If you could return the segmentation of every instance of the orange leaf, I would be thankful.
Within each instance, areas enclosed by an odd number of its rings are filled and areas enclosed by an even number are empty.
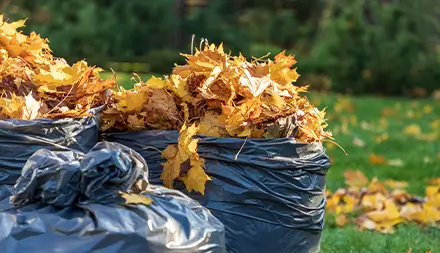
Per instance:
[[[383,165],[387,163],[387,159],[382,156],[374,154],[370,154],[369,158],[369,162],[373,165]]]

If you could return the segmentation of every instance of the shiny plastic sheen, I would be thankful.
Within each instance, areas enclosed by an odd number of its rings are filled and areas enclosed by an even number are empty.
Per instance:
[[[141,195],[151,199],[152,204],[126,204],[119,192],[129,192],[133,185],[148,169],[143,158],[133,150],[116,143],[100,142],[86,154],[74,151],[55,152],[47,150],[39,150],[32,155],[24,166],[21,176],[15,185],[13,196],[0,202],[0,248],[2,253],[45,253],[49,252],[80,253],[90,252],[101,253],[143,252],[160,253],[191,253],[196,252],[225,253],[225,242],[224,225],[206,209],[194,200],[177,191],[158,186],[151,186]]]
[[[320,238],[324,223],[326,174],[330,166],[330,160],[321,144],[298,144],[292,138],[264,139],[215,138],[199,136],[198,153],[205,161],[207,174],[214,179],[206,184],[205,195],[193,192],[187,194],[205,206],[225,225],[227,250],[232,253],[258,252],[299,253],[319,252]],[[163,150],[170,144],[177,143],[178,132],[174,131],[137,131],[133,132],[105,134],[104,139],[121,143],[138,151],[145,159],[149,166],[149,180],[155,184],[159,183],[163,160],[156,149]],[[186,193],[184,185],[176,182],[175,187]]]

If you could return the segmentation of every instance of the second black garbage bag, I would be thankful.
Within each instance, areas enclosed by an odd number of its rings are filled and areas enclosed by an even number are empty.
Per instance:
[[[105,142],[100,142],[86,154],[80,152],[68,151],[55,152],[47,150],[39,150],[32,155],[24,167],[22,174],[15,185],[13,196],[0,202],[0,247],[3,253],[36,253],[57,252],[70,253],[95,252],[99,253],[140,252],[187,252],[225,252],[224,226],[209,211],[193,200],[178,191],[150,185],[147,190],[140,195],[134,194],[130,191],[134,184],[148,172],[144,159],[134,151],[120,144]],[[126,197],[122,197],[121,192],[125,192]]]
[[[0,200],[9,197],[12,191],[12,187],[21,174],[21,170],[29,158],[39,149],[45,149],[55,151],[71,151],[88,152],[98,142],[99,136],[98,132],[99,128],[98,123],[98,118],[95,116],[80,118],[20,120],[16,119],[0,120]],[[96,111],[90,112],[94,115]]]
[[[324,223],[326,174],[330,166],[330,161],[321,143],[303,144],[297,143],[293,138],[262,139],[216,138],[199,136],[198,153],[205,161],[205,171],[213,179],[207,183],[204,195],[193,192],[187,192],[183,184],[176,183],[175,187],[184,192],[207,208],[225,225],[227,250],[232,253],[256,252],[299,253],[319,252],[321,233]],[[148,163],[150,182],[159,183],[164,161],[157,150],[163,150],[170,144],[177,144],[178,131],[134,131],[132,132],[105,134],[104,138],[127,145],[140,153]]]

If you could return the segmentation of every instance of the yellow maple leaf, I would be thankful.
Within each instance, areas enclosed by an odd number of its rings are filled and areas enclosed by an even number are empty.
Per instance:
[[[6,35],[12,35],[16,33],[18,28],[23,27],[26,21],[27,20],[21,20],[9,23],[8,22],[4,22],[4,16],[2,13],[0,16],[0,31]]]
[[[425,203],[428,206],[434,207],[440,209],[440,193],[438,193],[433,196],[429,197]]]
[[[204,159],[200,158],[199,159],[193,158],[191,158],[190,161],[191,168],[185,176],[181,177],[181,179],[184,183],[188,191],[190,192],[194,190],[204,195],[206,182],[210,180],[212,180],[206,173],[203,167],[204,161]]]
[[[12,119],[23,119],[23,112],[25,107],[26,109],[26,102],[25,98],[20,96],[16,96],[15,94],[11,94],[11,98],[10,99],[4,98],[0,98],[0,112],[8,117]]]
[[[369,184],[368,185],[367,189],[369,193],[383,193],[383,194],[387,193],[386,187],[384,183],[377,180],[377,178],[373,178]]]
[[[362,199],[361,203],[362,207],[366,210],[381,210],[384,206],[386,199],[386,197],[381,193],[377,193],[375,194],[366,194]]]
[[[136,90],[123,90],[116,92],[113,93],[113,97],[118,101],[116,104],[116,108],[120,111],[125,113],[126,112],[136,112],[141,110],[143,106],[148,100],[148,91],[147,89],[143,89],[138,91]]]
[[[176,145],[170,145],[162,152],[162,157],[166,159],[167,160],[163,165],[163,169],[160,178],[164,183],[164,186],[172,189],[174,180],[179,177],[181,170],[181,165],[184,161],[183,162],[180,158],[179,151]]]
[[[358,200],[356,197],[348,195],[346,195],[342,197],[342,201],[346,204],[342,205],[338,205],[336,208],[336,213],[337,215],[343,213],[349,213],[353,212],[357,204]]]
[[[439,209],[426,204],[423,204],[423,207],[421,211],[416,212],[411,215],[412,220],[420,222],[425,224],[434,223],[440,221],[440,211]]]
[[[168,84],[168,81],[163,79],[152,76],[146,83],[149,88],[156,89],[160,89],[167,88]]]
[[[210,112],[206,112],[199,125],[199,129],[198,133],[202,135],[217,137],[221,137],[220,136],[219,128],[221,127],[219,120],[219,116],[217,113],[209,111]]]
[[[198,130],[198,128],[196,124],[194,124],[189,127],[185,125],[183,125],[179,133],[178,144],[178,148],[181,161],[184,162],[188,160],[192,154],[197,154],[197,147],[198,139],[194,139],[193,136],[197,134]]]
[[[428,198],[433,197],[438,194],[440,194],[440,186],[427,186],[426,189],[426,195]]]
[[[41,86],[45,86],[47,89],[54,90],[59,86],[72,85],[78,82],[88,70],[87,63],[84,61],[80,61],[70,66],[66,63],[62,61],[56,61],[56,64],[50,66],[50,70],[48,71],[41,69],[39,74],[37,74],[33,77],[35,85]]]
[[[194,139],[193,136],[197,134],[199,129],[197,125],[195,124],[189,126],[183,125],[179,132],[178,145],[169,145],[161,155],[168,160],[163,165],[164,167],[161,176],[165,186],[169,188],[172,188],[174,180],[178,178],[184,182],[189,191],[193,190],[198,191],[204,194],[204,189],[206,182],[211,179],[205,173],[203,168],[204,160],[200,158],[197,152],[198,139]],[[189,160],[189,161],[191,167],[186,175],[187,176],[179,177],[181,171],[181,165]]]
[[[326,209],[327,208],[329,210],[336,211],[336,208],[339,204],[342,197],[343,196],[335,194],[330,197],[327,197]]]
[[[120,192],[121,197],[125,199],[125,204],[130,204],[139,205],[137,204],[150,205],[152,202],[153,201],[149,198],[139,194],[135,194]]]
[[[372,220],[378,223],[383,222],[389,220],[395,220],[400,218],[400,214],[398,209],[396,205],[393,200],[389,199],[385,201],[384,206],[385,207],[383,210],[367,212],[366,215]]]

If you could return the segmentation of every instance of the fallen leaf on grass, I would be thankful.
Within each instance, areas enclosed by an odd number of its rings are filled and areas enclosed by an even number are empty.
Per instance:
[[[392,159],[388,160],[388,165],[395,167],[402,167],[404,166],[404,162],[400,159]]]
[[[419,125],[415,124],[411,124],[404,128],[404,130],[403,130],[405,134],[410,135],[417,136],[421,134],[422,132],[421,127]]]
[[[376,136],[376,138],[375,139],[377,143],[382,143],[387,140],[388,140],[389,136],[388,133],[386,133]]]
[[[387,180],[383,182],[379,181],[375,178],[369,182],[365,175],[358,171],[345,171],[345,175],[348,187],[339,189],[332,194],[329,190],[326,195],[327,201],[327,212],[336,213],[337,224],[342,226],[349,222],[346,218],[350,213],[359,215],[354,221],[358,228],[362,230],[373,230],[382,233],[394,233],[394,226],[403,222],[414,222],[425,225],[432,224],[438,224],[440,220],[440,178],[429,179],[429,183],[438,185],[431,185],[426,187],[426,195],[425,199],[407,193],[404,189],[408,184],[403,181]],[[385,185],[393,190],[388,190]]]
[[[339,96],[337,103],[334,104],[333,110],[337,113],[348,112],[352,112],[356,110],[356,107],[348,97],[341,96],[340,98]]]
[[[431,113],[433,109],[432,106],[428,105],[425,105],[424,108],[424,112],[427,114]]]
[[[366,145],[366,143],[362,140],[358,138],[355,137],[353,140],[353,145],[360,147],[365,147]]]
[[[371,130],[372,128],[371,124],[369,122],[363,121],[362,120],[361,124],[360,124],[362,129],[365,130]]]
[[[385,183],[387,186],[393,189],[403,189],[407,187],[408,185],[408,183],[404,181],[387,180],[386,179]]]
[[[375,154],[370,154],[369,159],[369,163],[373,165],[382,165],[387,164],[387,159],[382,156]]]
[[[432,185],[439,185],[440,187],[440,177],[436,178],[435,178],[428,180],[428,183]]]
[[[432,121],[430,124],[430,126],[432,129],[436,129],[440,128],[440,119],[439,119]]]
[[[362,198],[361,205],[364,210],[381,210],[383,207],[385,203],[386,199],[385,195],[381,193],[377,193],[375,194],[367,194]]]
[[[397,110],[393,108],[384,107],[382,110],[381,115],[384,117],[388,117],[396,114],[397,112]]]
[[[358,201],[356,197],[348,195],[346,195],[342,197],[342,204],[337,206],[336,209],[336,215],[349,213],[353,212],[356,206]]]

